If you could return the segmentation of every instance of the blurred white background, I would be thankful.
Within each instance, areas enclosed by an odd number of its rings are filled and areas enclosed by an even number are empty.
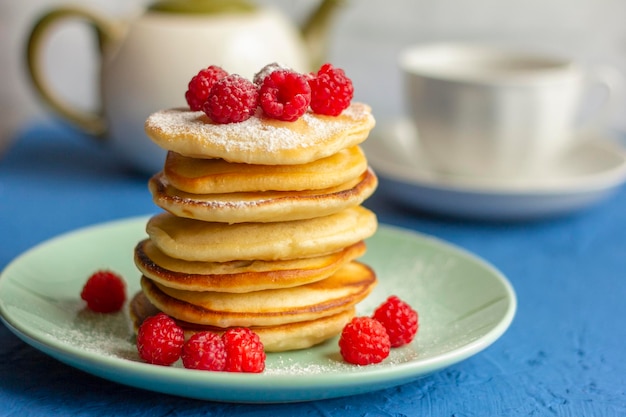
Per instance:
[[[475,40],[497,42],[570,56],[587,65],[611,64],[626,74],[626,0],[396,0],[383,2],[378,0],[350,0],[337,17],[332,35],[332,44],[328,60],[345,69],[355,83],[357,99],[371,104],[379,122],[398,117],[403,113],[402,83],[395,59],[402,48],[413,43],[440,40]],[[24,62],[25,43],[32,22],[45,10],[70,0],[0,0],[0,132],[0,149],[10,142],[16,131],[29,122],[47,122],[51,117],[47,110],[36,98],[27,80]],[[63,95],[76,104],[93,107],[96,100],[97,64],[91,36],[85,27],[77,23],[60,29],[51,40],[46,60],[53,84]],[[122,19],[140,12],[149,0],[81,0],[80,4],[102,11],[112,17]],[[298,22],[315,3],[311,0],[259,0],[260,4],[275,5]],[[626,130],[626,99],[621,96],[611,118],[612,127]]]

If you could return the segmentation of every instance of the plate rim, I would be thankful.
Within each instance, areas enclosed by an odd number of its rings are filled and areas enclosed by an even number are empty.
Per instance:
[[[99,355],[73,345],[64,344],[53,338],[46,339],[15,319],[7,311],[0,291],[0,319],[10,331],[26,343],[60,361],[90,374],[122,384],[144,389],[203,400],[212,400],[243,403],[276,403],[319,400],[346,396],[369,392],[402,384],[440,370],[464,360],[487,348],[501,337],[511,325],[517,310],[517,296],[509,280],[491,263],[463,248],[439,238],[401,227],[385,224],[379,224],[380,233],[403,234],[418,240],[423,240],[474,262],[490,272],[492,277],[503,287],[509,304],[506,312],[488,332],[477,339],[439,355],[393,366],[383,364],[359,368],[358,372],[342,373],[342,378],[334,379],[332,386],[328,386],[329,379],[319,378],[307,378],[304,384],[294,383],[295,374],[249,374],[223,373],[207,374],[176,367],[160,367],[116,356]],[[29,257],[34,252],[74,235],[94,233],[107,228],[136,225],[145,222],[149,216],[143,215],[97,223],[65,232],[36,244],[13,259],[0,273],[0,290],[8,271]],[[195,390],[188,392],[172,389],[172,381],[189,383],[189,379],[193,379],[192,384]],[[232,389],[235,396],[213,395],[212,388],[222,392],[225,388]],[[257,392],[240,399],[236,398],[238,392],[253,389]],[[166,381],[166,386],[160,387],[145,381],[145,379]],[[263,389],[259,390],[258,381],[273,381],[272,385],[260,384]],[[304,388],[311,390],[306,394],[296,392]],[[127,375],[134,380],[124,379]],[[133,377],[137,372],[141,375]]]

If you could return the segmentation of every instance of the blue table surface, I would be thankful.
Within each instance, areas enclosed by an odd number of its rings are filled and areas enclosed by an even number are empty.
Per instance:
[[[626,191],[623,187],[602,204],[567,216],[530,222],[508,223],[473,222],[427,215],[395,206],[380,189],[366,204],[377,213],[380,221],[433,235],[471,251],[496,266],[509,278],[518,296],[518,312],[509,330],[488,349],[456,365],[398,387],[357,396],[303,403],[263,405],[215,403],[168,396],[113,383],[69,367],[25,344],[0,324],[0,416],[99,416],[122,415],[220,416],[224,415],[313,416],[625,416],[626,408]],[[128,169],[106,148],[63,125],[28,126],[0,158],[0,269],[18,255],[43,240],[76,228],[115,219],[157,212],[146,186],[147,178]]]

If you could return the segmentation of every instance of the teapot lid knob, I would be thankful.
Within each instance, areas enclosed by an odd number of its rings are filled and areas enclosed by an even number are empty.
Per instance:
[[[256,9],[255,4],[245,0],[157,0],[148,7],[149,11],[186,14],[207,14],[231,12],[248,12]]]

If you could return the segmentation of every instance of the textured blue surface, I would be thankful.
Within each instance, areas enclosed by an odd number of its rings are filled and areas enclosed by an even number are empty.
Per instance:
[[[626,219],[626,190],[622,189],[605,203],[571,216],[528,223],[483,223],[433,217],[392,206],[380,190],[366,204],[378,213],[381,222],[409,228],[444,239],[469,250],[497,266],[510,280],[518,293],[518,313],[509,331],[489,349],[459,364],[406,385],[369,394],[331,400],[295,404],[257,405],[212,403],[162,395],[108,382],[61,364],[20,341],[0,324],[0,416],[165,416],[373,416],[626,416]],[[96,143],[60,126],[41,126],[26,130],[0,160],[0,269],[29,247],[60,233],[91,224],[156,211],[146,186],[147,178],[128,171],[116,158]]]

